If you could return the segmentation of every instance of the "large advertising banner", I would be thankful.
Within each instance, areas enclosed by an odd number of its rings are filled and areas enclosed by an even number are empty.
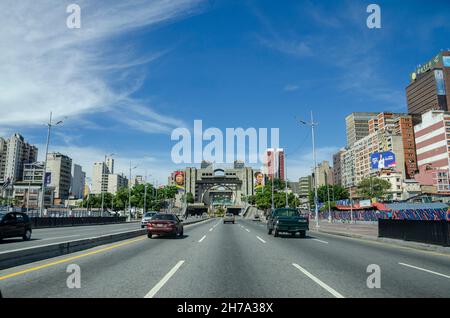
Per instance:
[[[46,187],[47,186],[51,184],[51,172],[46,172],[45,175],[45,179],[44,183]]]
[[[184,192],[185,190],[185,181],[184,172],[182,171],[176,171],[174,174],[174,180],[176,187],[178,190],[178,192]]]
[[[264,186],[265,181],[264,174],[261,172],[255,172],[254,175],[254,188],[255,190],[262,189]]]
[[[446,95],[445,85],[444,80],[444,75],[442,70],[435,70],[434,73],[436,82],[437,90],[437,95]]]
[[[396,161],[395,154],[390,151],[386,151],[388,152],[375,153],[371,154],[370,158],[371,162],[371,168],[377,170],[383,169],[384,168],[393,167],[396,165]]]

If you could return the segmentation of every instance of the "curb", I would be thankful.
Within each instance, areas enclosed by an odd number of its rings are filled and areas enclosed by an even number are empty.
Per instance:
[[[146,229],[139,229],[135,230],[112,234],[108,234],[90,238],[51,244],[35,247],[31,247],[9,251],[0,252],[0,270],[1,270],[51,258],[73,253],[99,246],[140,236],[146,235],[147,231]],[[210,220],[208,219],[202,219],[189,222],[183,223],[184,226]]]
[[[426,251],[430,251],[442,253],[450,255],[450,247],[429,244],[417,242],[400,240],[387,238],[370,236],[366,235],[351,233],[337,232],[337,231],[310,229],[311,232],[323,233],[333,235],[346,237],[351,238],[355,238],[375,242],[379,242],[392,244],[399,247],[405,247],[420,250]]]

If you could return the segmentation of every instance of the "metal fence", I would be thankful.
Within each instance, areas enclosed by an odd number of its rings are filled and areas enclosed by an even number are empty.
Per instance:
[[[42,218],[31,218],[30,220],[33,228],[59,227],[81,226],[84,225],[97,225],[108,224],[121,223],[126,222],[126,217],[46,217]]]
[[[378,236],[388,238],[399,239],[407,241],[412,241],[445,246],[450,246],[450,221],[441,220],[437,221],[409,220],[393,220],[379,219],[378,224]]]

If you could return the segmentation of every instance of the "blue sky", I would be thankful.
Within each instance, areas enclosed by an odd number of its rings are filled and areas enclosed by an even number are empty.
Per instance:
[[[288,155],[288,176],[294,180],[311,170],[311,146],[309,129],[296,123],[296,118],[307,118],[312,109],[318,122],[317,139],[319,159],[331,159],[332,153],[345,145],[345,116],[354,111],[385,111],[406,112],[405,90],[409,74],[418,64],[426,62],[442,49],[450,48],[450,7],[447,0],[419,1],[377,1],[381,8],[382,29],[368,29],[366,25],[368,1],[244,1],[238,0],[126,1],[67,1],[45,0],[22,5],[7,0],[0,3],[0,18],[6,31],[0,37],[0,83],[0,110],[0,136],[7,136],[18,130],[29,142],[39,145],[42,155],[46,132],[45,122],[51,109],[58,119],[66,117],[64,125],[55,129],[50,150],[66,153],[83,166],[89,175],[94,161],[100,161],[106,153],[116,153],[117,172],[125,172],[130,160],[139,166],[135,173],[150,174],[161,182],[166,182],[170,171],[177,168],[169,159],[173,143],[169,135],[175,127],[192,127],[194,119],[202,119],[204,127],[280,128],[280,142]],[[80,4],[82,28],[77,30],[66,29],[66,6],[73,2]]]

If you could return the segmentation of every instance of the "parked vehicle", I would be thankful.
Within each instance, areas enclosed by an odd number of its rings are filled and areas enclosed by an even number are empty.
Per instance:
[[[281,208],[279,209],[274,209],[268,218],[267,227],[269,236],[273,231],[274,237],[278,237],[280,233],[287,233],[293,235],[299,233],[302,238],[306,237],[306,231],[309,230],[309,219],[303,216],[299,213],[297,209],[287,208]]]
[[[253,221],[260,221],[260,219],[259,214],[254,214],[253,219]]]
[[[225,224],[226,223],[233,223],[234,225],[235,221],[235,215],[231,213],[226,213],[223,219],[223,223]]]
[[[152,238],[154,234],[155,235],[168,235],[174,237],[178,236],[182,238],[184,230],[182,220],[178,218],[175,214],[157,213],[148,221],[147,226],[147,234],[148,238]]]
[[[25,213],[15,212],[0,212],[0,239],[7,238],[18,237],[22,237],[26,241],[30,240],[32,232],[30,219]]]
[[[147,224],[152,217],[158,213],[159,212],[153,211],[149,211],[144,214],[141,220],[141,228],[145,228]]]

